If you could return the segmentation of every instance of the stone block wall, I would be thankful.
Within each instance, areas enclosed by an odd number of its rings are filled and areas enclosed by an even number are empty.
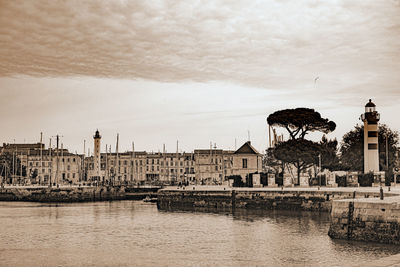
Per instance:
[[[179,208],[208,208],[240,208],[263,209],[301,210],[324,211],[330,211],[332,206],[332,201],[340,199],[379,197],[379,193],[367,193],[343,191],[307,190],[286,190],[281,188],[274,190],[248,190],[244,188],[221,190],[192,190],[188,188],[184,190],[164,189],[158,192],[158,206],[160,209]]]
[[[331,225],[328,233],[331,238],[342,239],[364,241],[370,241],[382,243],[396,244],[400,244],[400,197],[390,197],[383,200],[377,199],[361,199],[334,201],[332,205],[331,218]]]
[[[72,202],[93,201],[116,200],[125,199],[125,187],[108,187],[104,186],[102,187],[86,187],[54,188],[6,188],[0,189],[0,201],[22,201],[45,202]]]

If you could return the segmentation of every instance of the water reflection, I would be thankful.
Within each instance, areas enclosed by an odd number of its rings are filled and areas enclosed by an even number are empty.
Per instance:
[[[58,205],[50,204],[0,202],[0,237],[0,265],[11,266],[39,266],[43,265],[94,266],[132,265],[141,266],[239,266],[243,265],[276,266],[347,266],[400,252],[400,248],[394,246],[332,240],[327,236],[330,214],[292,211],[252,210],[237,209],[233,214],[231,210],[201,209],[184,209],[158,210],[156,205],[135,201],[106,202],[63,204]]]

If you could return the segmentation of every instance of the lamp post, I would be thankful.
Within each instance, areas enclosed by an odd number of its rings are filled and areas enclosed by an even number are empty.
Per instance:
[[[386,133],[386,171],[390,170],[389,169],[389,162],[388,147],[388,136]]]
[[[321,155],[320,152],[318,156],[319,160],[319,170],[318,174],[319,180],[319,186],[321,186]]]

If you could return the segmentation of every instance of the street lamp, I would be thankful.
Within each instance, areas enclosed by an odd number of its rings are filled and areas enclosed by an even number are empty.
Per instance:
[[[319,186],[321,186],[321,155],[320,152],[318,156],[319,160],[319,170],[318,174],[319,180]]]

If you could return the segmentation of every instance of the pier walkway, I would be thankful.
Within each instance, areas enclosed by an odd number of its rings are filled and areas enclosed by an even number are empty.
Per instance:
[[[379,193],[381,187],[327,187],[323,186],[319,187],[318,186],[308,187],[303,187],[299,186],[293,187],[259,187],[255,188],[243,187],[216,186],[215,186],[193,185],[187,186],[167,186],[160,190],[167,191],[233,191],[231,190],[240,191],[266,191],[264,192],[273,191],[277,191],[279,190],[289,192],[317,192],[321,191],[326,192],[345,192],[352,193],[350,192],[367,193]],[[382,186],[384,193],[395,194],[400,196],[400,184],[397,186]]]

